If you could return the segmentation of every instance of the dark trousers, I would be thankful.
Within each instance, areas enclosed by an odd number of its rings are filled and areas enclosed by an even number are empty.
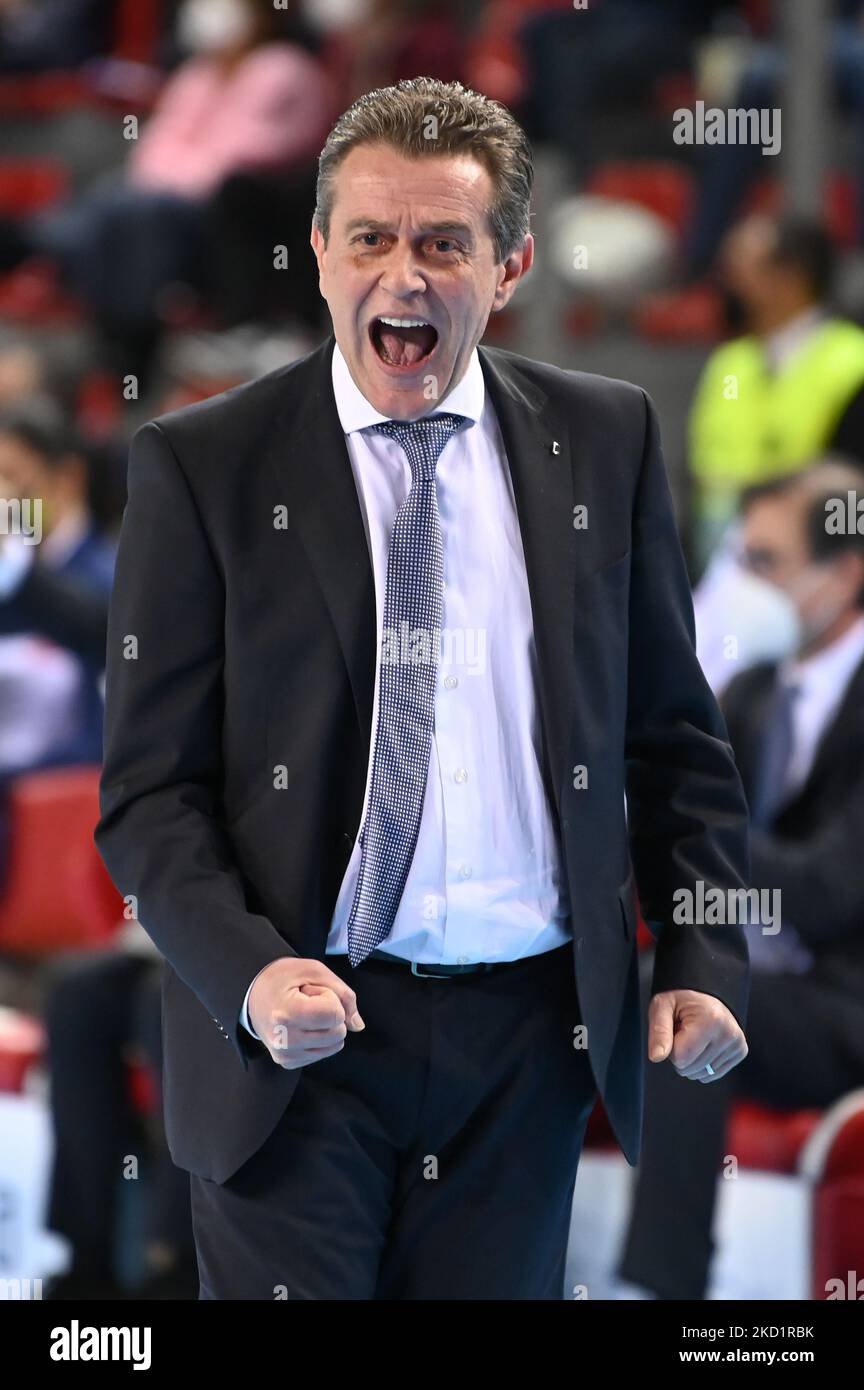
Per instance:
[[[366,1030],[347,1036],[343,1051],[304,1068],[291,1101],[267,1142],[223,1185],[192,1175],[192,1211],[203,1299],[443,1299],[561,1299],[572,1199],[582,1140],[596,1092],[586,1052],[574,1049],[574,1029],[580,1022],[570,944],[496,972],[445,979],[415,978],[408,969],[368,960],[355,970],[344,956],[326,956],[326,964],[354,986]]]
[[[864,1083],[864,1001],[851,985],[848,993],[837,980],[822,979],[816,974],[800,975],[753,970],[747,1026],[748,1056],[722,1080],[706,1084],[681,1078],[668,1062],[646,1065],[645,1112],[642,1147],[630,1217],[618,1270],[619,1276],[668,1299],[700,1300],[705,1298],[715,1244],[712,1234],[718,1178],[723,1170],[730,1106],[738,1099],[747,1099],[780,1109],[823,1108]],[[641,962],[643,998],[647,997],[651,966],[649,952]]]

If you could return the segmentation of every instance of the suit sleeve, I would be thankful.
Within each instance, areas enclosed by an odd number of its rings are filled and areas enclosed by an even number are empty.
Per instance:
[[[220,812],[224,642],[224,583],[186,479],[161,426],[151,421],[133,439],[129,464],[128,499],[122,525],[108,625],[104,754],[96,844],[119,892],[136,898],[138,918],[159,949],[233,1043],[245,1067],[254,1046],[239,1021],[245,994],[256,974],[274,959],[296,954],[267,918],[248,909],[242,880]]]
[[[644,450],[635,493],[632,526],[626,782],[631,849],[643,916],[657,939],[652,992],[687,988],[717,996],[744,1027],[749,994],[748,955],[745,934],[738,924],[711,925],[675,922],[676,890],[687,889],[696,897],[698,881],[726,890],[746,888],[749,873],[746,800],[720,709],[697,660],[690,585],[680,545],[663,458],[656,409],[643,391],[645,415]]]

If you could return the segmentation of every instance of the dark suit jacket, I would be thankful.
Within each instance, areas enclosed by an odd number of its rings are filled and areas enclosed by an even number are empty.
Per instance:
[[[769,831],[754,829],[751,834],[751,886],[781,890],[782,912],[814,955],[813,974],[860,1001],[864,998],[864,801],[864,661],[854,673],[838,709],[821,737],[809,775],[793,797],[784,805]],[[769,705],[775,688],[776,664],[762,663],[738,675],[723,694],[722,705],[748,799],[752,792],[757,755],[765,735]],[[864,1036],[850,1041],[864,1065]]]
[[[216,1182],[225,1181],[269,1137],[301,1074],[280,1068],[237,1021],[245,993],[257,970],[282,955],[320,956],[361,815],[370,744],[376,645],[373,575],[352,470],[331,387],[332,335],[309,356],[256,380],[148,423],[135,434],[109,626],[105,755],[96,843],[120,892],[136,897],[140,920],[168,960],[164,1004],[166,1129],[176,1163]],[[501,424],[515,491],[533,611],[547,790],[560,835],[573,916],[575,973],[594,1074],[623,1151],[635,1163],[641,1126],[644,1035],[639,1016],[634,867],[646,919],[659,931],[655,988],[692,987],[720,997],[743,1025],[748,993],[747,947],[741,929],[673,925],[672,893],[700,878],[715,886],[747,886],[746,806],[722,718],[694,655],[692,612],[652,403],[641,389],[627,383],[563,370],[496,349],[479,349],[484,377]],[[574,787],[576,764],[588,766],[588,788]],[[574,507],[588,506],[588,527],[574,527]],[[287,789],[274,789],[274,767],[287,767]],[[137,638],[137,659],[123,657],[128,636]],[[283,506],[288,526],[273,526]]]

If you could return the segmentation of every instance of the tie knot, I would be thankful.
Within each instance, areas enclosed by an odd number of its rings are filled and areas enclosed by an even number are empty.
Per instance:
[[[395,439],[404,448],[415,481],[432,478],[439,458],[448,441],[468,418],[459,414],[442,412],[413,421],[387,420],[371,428]]]

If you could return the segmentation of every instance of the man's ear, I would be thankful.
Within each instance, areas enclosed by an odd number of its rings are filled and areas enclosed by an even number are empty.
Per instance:
[[[326,250],[326,244],[317,223],[313,217],[310,233],[310,243],[314,252],[318,269],[319,279],[319,292],[326,301],[322,282],[323,270],[323,260]]]
[[[522,244],[513,251],[503,264],[503,275],[497,289],[490,312],[497,312],[504,308],[510,300],[519,282],[532,266],[534,257],[534,235],[528,232]]]

